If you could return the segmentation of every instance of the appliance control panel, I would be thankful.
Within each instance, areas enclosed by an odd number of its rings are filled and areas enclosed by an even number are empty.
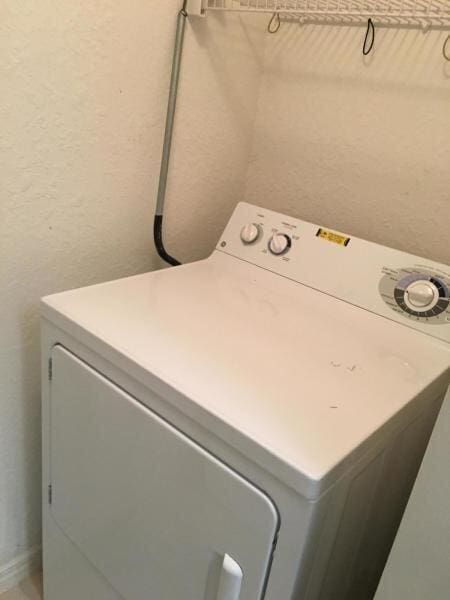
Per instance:
[[[450,343],[450,267],[339,232],[246,203],[241,202],[237,206],[217,246],[217,250],[332,296],[423,332]]]

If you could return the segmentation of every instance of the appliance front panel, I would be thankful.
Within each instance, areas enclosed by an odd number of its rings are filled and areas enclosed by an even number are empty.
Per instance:
[[[218,598],[249,600],[262,598],[279,524],[277,510],[269,498],[236,473],[126,393],[59,345],[52,351],[53,371],[51,386],[51,437],[50,450],[52,497],[51,514],[61,529],[105,578],[119,595],[128,600],[214,600]]]

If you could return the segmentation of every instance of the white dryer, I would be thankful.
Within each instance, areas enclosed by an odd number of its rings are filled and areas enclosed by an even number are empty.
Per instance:
[[[44,600],[359,600],[373,597],[450,378],[450,268],[241,202],[236,209],[212,256],[204,261],[51,296],[43,301]]]

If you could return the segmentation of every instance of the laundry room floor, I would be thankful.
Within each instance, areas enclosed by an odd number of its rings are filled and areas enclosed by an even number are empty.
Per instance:
[[[42,576],[40,572],[22,581],[17,587],[2,594],[0,594],[0,600],[42,600],[43,597],[42,592]]]

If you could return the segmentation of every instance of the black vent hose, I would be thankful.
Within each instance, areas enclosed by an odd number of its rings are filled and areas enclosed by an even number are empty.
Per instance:
[[[162,234],[162,229],[163,215],[155,215],[154,222],[154,230],[153,228],[155,246],[160,257],[166,262],[172,266],[178,266],[182,264],[179,261],[167,253],[164,246]]]

